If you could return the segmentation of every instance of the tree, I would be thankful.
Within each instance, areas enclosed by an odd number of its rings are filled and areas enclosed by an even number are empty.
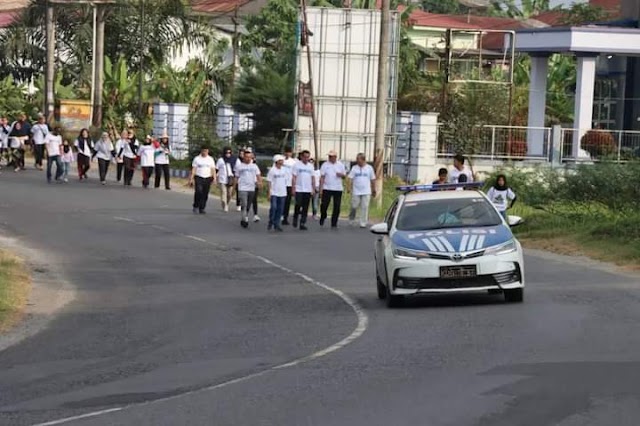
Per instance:
[[[498,14],[518,19],[526,19],[544,12],[551,10],[550,0],[521,0],[517,1],[513,0],[494,0],[492,3],[494,11]]]
[[[292,88],[295,83],[293,73],[282,74],[276,70],[265,65],[253,72],[245,73],[240,80],[234,99],[234,106],[239,113],[252,113],[255,124],[253,131],[254,138],[253,142],[258,150],[268,152],[275,152],[281,148],[282,140],[282,129],[291,127],[293,116],[293,111],[294,96]]]
[[[601,21],[607,18],[608,14],[603,8],[594,6],[587,3],[573,3],[561,20],[561,25],[570,26],[582,25]]]
[[[446,14],[462,14],[467,13],[467,8],[461,5],[458,0],[422,0],[422,8],[426,11],[431,13]]]

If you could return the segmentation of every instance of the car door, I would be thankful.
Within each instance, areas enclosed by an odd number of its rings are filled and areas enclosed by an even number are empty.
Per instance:
[[[386,249],[390,243],[390,234],[385,235],[377,235],[375,259],[376,259],[376,266],[380,279],[382,279],[385,284],[388,285],[388,277],[385,258]],[[387,225],[389,232],[391,232],[398,204],[398,200],[396,199],[385,215],[384,221]]]

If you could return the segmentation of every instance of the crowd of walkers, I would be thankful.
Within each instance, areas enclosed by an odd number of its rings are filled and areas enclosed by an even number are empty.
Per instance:
[[[330,151],[319,169],[315,168],[309,151],[303,150],[295,159],[290,148],[285,149],[284,153],[275,155],[264,179],[261,171],[257,164],[255,155],[251,148],[240,149],[236,157],[231,148],[224,148],[217,162],[209,155],[209,148],[203,147],[200,154],[193,159],[191,176],[189,182],[194,188],[193,213],[205,214],[211,185],[215,182],[219,186],[222,211],[228,212],[234,203],[240,215],[240,225],[245,228],[249,227],[252,212],[254,223],[261,220],[258,214],[258,194],[266,186],[269,203],[269,215],[268,230],[282,231],[284,226],[290,225],[302,231],[306,230],[310,206],[312,211],[312,217],[318,220],[320,226],[324,226],[328,218],[329,206],[332,206],[330,221],[331,228],[337,228],[341,207],[343,191],[350,187],[352,201],[349,218],[353,223],[357,215],[359,227],[365,228],[368,224],[368,211],[371,197],[375,195],[375,174],[373,169],[366,161],[365,154],[358,154],[356,164],[349,170],[338,160],[336,151]],[[350,185],[344,185],[345,178],[349,180]]]
[[[148,135],[142,143],[137,140],[134,131],[124,130],[115,144],[105,131],[97,141],[93,141],[88,129],[82,129],[72,144],[62,136],[61,128],[57,127],[50,129],[42,115],[38,116],[37,124],[32,125],[27,121],[26,116],[21,115],[18,120],[10,124],[5,117],[0,117],[0,168],[7,167],[17,172],[25,170],[25,153],[30,149],[33,155],[35,169],[44,170],[44,162],[46,158],[46,177],[48,182],[68,183],[72,163],[75,163],[79,181],[88,180],[88,173],[93,164],[97,161],[100,184],[105,185],[111,164],[115,165],[117,181],[127,186],[131,186],[138,163],[141,170],[143,187],[147,188],[152,184],[150,180],[155,173],[154,187],[159,188],[164,178],[164,188],[170,191],[170,180],[169,159],[171,153],[168,136],[165,134],[157,140]]]

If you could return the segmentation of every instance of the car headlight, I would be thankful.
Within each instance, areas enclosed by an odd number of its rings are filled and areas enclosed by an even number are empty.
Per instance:
[[[429,258],[429,254],[425,252],[398,247],[393,247],[393,255],[395,258],[402,259],[413,260],[425,258]]]
[[[485,250],[485,255],[503,255],[515,252],[517,250],[517,246],[515,240],[513,239],[505,243],[491,247]]]

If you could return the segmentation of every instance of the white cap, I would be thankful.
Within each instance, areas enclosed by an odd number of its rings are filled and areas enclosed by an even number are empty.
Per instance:
[[[284,161],[285,159],[286,158],[282,155],[278,154],[273,157],[273,162],[276,163],[279,161]]]

